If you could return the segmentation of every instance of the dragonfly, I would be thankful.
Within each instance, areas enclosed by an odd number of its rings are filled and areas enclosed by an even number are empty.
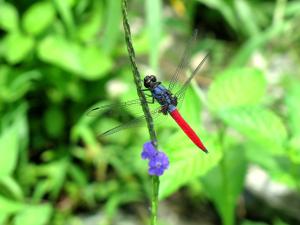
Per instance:
[[[180,87],[178,91],[174,92],[175,87],[178,86],[178,79],[183,69],[187,66],[189,57],[191,53],[192,46],[196,40],[197,35],[197,31],[195,31],[192,37],[187,43],[179,64],[171,78],[168,87],[162,84],[155,75],[145,75],[143,82],[145,89],[141,90],[145,92],[146,99],[146,103],[151,105],[159,103],[159,106],[153,110],[151,110],[151,115],[155,118],[161,115],[170,115],[192,142],[200,149],[206,153],[208,153],[208,151],[197,134],[196,133],[181,115],[178,109],[179,103],[181,103],[184,97],[186,91],[191,81],[198,73],[200,69],[208,57],[209,53],[203,58],[185,82]],[[139,99],[136,99],[116,104],[94,106],[88,110],[87,115],[93,115],[98,114],[116,107],[120,110],[124,110],[136,105],[140,107],[143,102]],[[113,134],[127,128],[134,127],[138,125],[145,124],[145,116],[142,115],[126,123],[118,125],[98,135],[100,137]]]

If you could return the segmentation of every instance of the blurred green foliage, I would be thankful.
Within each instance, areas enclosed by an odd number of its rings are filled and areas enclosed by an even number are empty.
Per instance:
[[[85,112],[92,104],[137,98],[127,55],[121,23],[121,0],[108,1],[84,0],[6,1],[0,0],[0,220],[0,224],[80,224],[76,218],[82,213],[88,213],[100,208],[103,213],[102,224],[111,224],[120,206],[135,202],[146,202],[150,192],[150,180],[147,174],[147,166],[140,158],[142,144],[149,139],[146,128],[125,131],[98,141],[96,137],[97,133],[118,124],[120,118],[136,116],[131,112],[117,112],[115,116],[88,117]],[[199,28],[201,35],[195,47],[195,53],[211,50],[212,56],[204,73],[206,82],[201,82],[202,90],[194,83],[188,91],[181,111],[184,116],[201,135],[209,150],[209,155],[200,154],[194,146],[170,120],[157,124],[159,146],[169,155],[171,167],[161,179],[160,197],[163,199],[173,194],[184,186],[201,198],[211,200],[215,206],[223,224],[230,225],[235,223],[237,200],[245,188],[245,177],[250,165],[257,165],[267,172],[274,181],[282,183],[291,189],[300,192],[300,130],[299,31],[300,3],[296,1],[198,0],[182,1],[134,0],[129,3],[129,17],[132,27],[134,44],[143,75],[149,70],[145,64],[149,64],[153,71],[163,73],[166,69],[160,66],[162,51],[171,48],[173,54],[164,53],[164,62],[175,67],[181,47],[180,35],[187,41],[194,28]],[[277,56],[281,59],[278,66],[273,64]],[[284,224],[275,216],[274,224]],[[261,224],[244,220],[244,224]],[[149,63],[143,62],[145,56],[149,56]],[[175,32],[179,37],[172,42]]]

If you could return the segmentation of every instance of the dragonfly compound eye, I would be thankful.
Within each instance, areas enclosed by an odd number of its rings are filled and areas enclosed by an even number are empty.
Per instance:
[[[157,80],[155,76],[153,75],[149,76],[151,77],[151,81],[154,82],[158,81]]]
[[[151,80],[151,76],[147,75],[144,79],[144,86],[147,88],[149,88],[152,81]]]

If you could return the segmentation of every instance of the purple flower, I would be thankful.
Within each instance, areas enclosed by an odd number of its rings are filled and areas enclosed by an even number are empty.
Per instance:
[[[141,155],[142,157],[142,159],[151,159],[157,152],[157,151],[153,145],[152,142],[146,142],[143,147],[143,150]]]
[[[150,160],[148,166],[149,164],[149,168],[148,173],[151,175],[161,176],[164,172],[169,166],[169,160],[165,153],[163,152],[157,152],[157,154],[153,157]]]
[[[148,166],[149,164],[149,168],[148,173],[151,175],[161,176],[164,172],[169,166],[169,160],[167,156],[164,152],[158,151],[155,148],[152,144],[151,142],[146,142],[143,149],[142,156],[143,159],[148,159],[149,161]]]

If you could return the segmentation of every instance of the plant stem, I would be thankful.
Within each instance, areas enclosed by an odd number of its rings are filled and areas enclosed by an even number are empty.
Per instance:
[[[158,199],[159,183],[160,183],[159,178],[158,176],[152,176],[152,192],[151,209],[151,225],[156,225],[157,223],[157,215],[158,203]]]
[[[125,33],[125,39],[130,60],[135,83],[136,85],[137,91],[146,120],[149,133],[152,142],[156,150],[158,146],[156,134],[154,129],[153,120],[148,106],[144,92],[142,90],[142,80],[135,61],[135,52],[132,44],[130,28],[128,21],[127,10],[127,0],[122,0],[122,5],[123,25]],[[158,196],[159,190],[159,176],[152,176],[152,188],[151,211],[151,225],[156,225],[157,223]]]

